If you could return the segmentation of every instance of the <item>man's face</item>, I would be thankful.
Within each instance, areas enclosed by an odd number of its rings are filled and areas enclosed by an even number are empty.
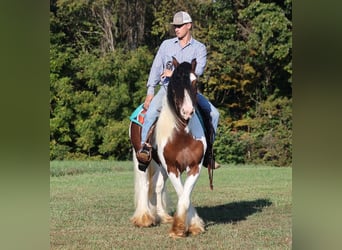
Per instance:
[[[178,25],[174,25],[175,33],[178,38],[181,39],[186,36],[189,32],[191,28],[192,23],[184,23],[186,24]]]

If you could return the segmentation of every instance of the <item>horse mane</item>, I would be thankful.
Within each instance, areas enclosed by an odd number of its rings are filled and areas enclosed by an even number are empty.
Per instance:
[[[181,117],[179,107],[183,103],[184,97],[184,92],[186,89],[195,107],[196,105],[196,93],[197,91],[192,84],[190,77],[190,73],[193,73],[196,62],[191,64],[187,62],[184,62],[180,64],[174,59],[174,64],[176,67],[172,75],[168,86],[167,97],[167,101],[171,111],[172,111],[177,119],[177,125],[183,124],[187,123]]]

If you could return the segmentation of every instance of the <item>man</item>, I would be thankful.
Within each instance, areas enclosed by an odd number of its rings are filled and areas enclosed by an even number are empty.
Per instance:
[[[175,57],[179,63],[186,61],[190,63],[195,57],[197,65],[194,73],[198,76],[202,76],[206,63],[207,51],[205,45],[194,39],[191,34],[192,22],[190,15],[187,12],[182,11],[175,13],[172,24],[175,30],[176,37],[163,41],[155,57],[151,68],[147,85],[147,94],[143,106],[146,111],[144,123],[142,129],[142,144],[141,149],[136,154],[140,164],[148,164],[151,158],[151,145],[146,142],[149,130],[159,115],[162,105],[162,100],[167,92],[167,86],[173,71],[172,64],[172,57]],[[211,150],[218,123],[219,113],[217,110],[202,94],[198,93],[197,98],[198,104],[203,112],[204,120],[209,121],[213,131],[211,131],[211,141],[208,142],[209,149]],[[159,84],[161,85],[160,89],[156,95],[154,96],[155,87]],[[214,168],[220,167],[216,162]]]

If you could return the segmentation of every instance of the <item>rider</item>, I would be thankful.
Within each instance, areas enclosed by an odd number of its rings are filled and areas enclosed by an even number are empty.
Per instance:
[[[192,22],[190,15],[187,12],[181,11],[174,15],[172,24],[175,30],[176,37],[163,41],[155,57],[151,68],[147,85],[147,94],[143,106],[146,111],[144,123],[142,129],[141,137],[142,141],[141,149],[137,153],[137,159],[142,164],[147,164],[151,158],[151,145],[145,141],[147,141],[148,133],[152,125],[159,115],[162,105],[162,99],[167,93],[166,89],[173,72],[172,63],[172,56],[180,63],[186,61],[190,63],[195,57],[197,65],[194,73],[198,76],[202,75],[206,64],[207,51],[205,45],[193,38],[191,34]],[[211,141],[208,142],[208,148],[212,148],[219,118],[219,113],[217,110],[202,94],[198,93],[197,96],[197,102],[203,112],[204,118],[206,121],[210,121],[211,130]],[[161,85],[160,89],[156,95],[154,96],[155,87],[159,84]],[[218,168],[220,165],[215,162],[214,168]]]

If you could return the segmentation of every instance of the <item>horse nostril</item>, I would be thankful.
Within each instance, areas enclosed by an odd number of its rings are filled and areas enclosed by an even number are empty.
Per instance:
[[[181,115],[184,116],[185,115],[185,111],[183,107],[181,110]]]
[[[191,109],[181,108],[180,113],[185,119],[188,119],[193,116],[193,115],[195,111],[195,109],[193,108],[190,110]]]

